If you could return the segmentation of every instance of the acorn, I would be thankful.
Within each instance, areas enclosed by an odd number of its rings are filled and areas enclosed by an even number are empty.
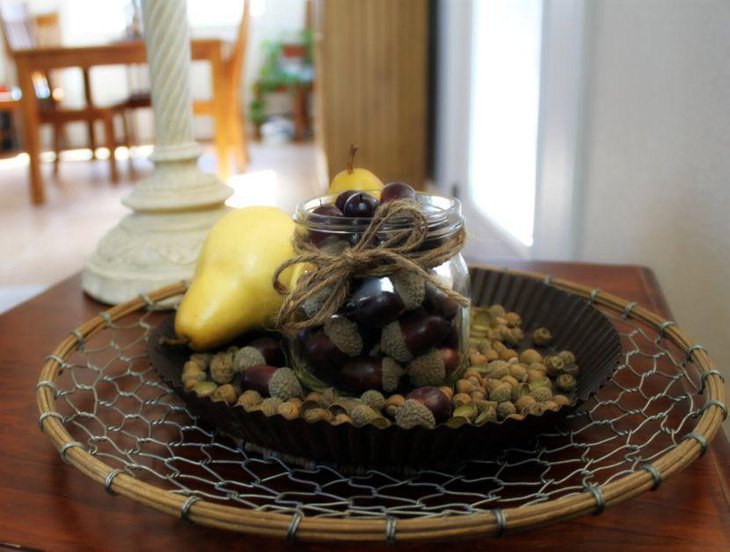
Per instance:
[[[543,327],[539,327],[533,331],[531,335],[532,341],[535,345],[539,347],[543,347],[549,345],[553,340],[553,336],[549,329]]]
[[[569,374],[561,374],[556,380],[556,384],[559,389],[565,392],[573,391],[576,387],[577,383],[575,377]]]
[[[211,397],[213,401],[220,401],[224,402],[229,405],[231,405],[235,403],[239,395],[233,385],[229,384],[225,384],[220,386],[212,393]]]
[[[337,315],[331,317],[325,322],[323,330],[325,334],[340,351],[351,357],[357,356],[361,354],[363,349],[363,340],[359,332],[357,323],[354,322],[343,316]]]
[[[197,374],[204,374],[206,367],[203,367],[199,362],[195,361],[191,359],[185,362],[183,366],[182,372],[182,376]]]
[[[265,364],[272,366],[280,367],[285,366],[286,360],[283,349],[278,341],[272,337],[263,337],[254,340],[247,344],[248,347],[251,347],[259,351],[265,359]]]
[[[193,353],[190,358],[189,362],[197,364],[201,370],[205,370],[208,368],[209,364],[212,359],[213,355],[212,353]]]
[[[321,421],[330,421],[333,419],[333,415],[327,410],[323,408],[311,408],[304,411],[302,417],[309,423],[315,423]]]
[[[565,364],[562,358],[557,355],[552,356],[548,357],[544,360],[544,364],[547,370],[547,374],[553,377],[560,375],[563,371]]]
[[[281,399],[272,397],[270,397],[263,400],[258,407],[262,413],[268,417],[272,416],[277,414],[278,407],[284,402]]]
[[[519,362],[529,365],[535,363],[542,363],[543,359],[542,355],[534,349],[527,349],[519,352]]]
[[[529,396],[533,397],[536,401],[541,402],[546,402],[552,398],[552,392],[549,388],[545,387],[540,387],[530,391],[530,395]]]
[[[333,378],[341,366],[348,361],[349,357],[337,348],[330,338],[324,332],[318,332],[307,336],[303,350],[303,356],[311,372],[317,377],[326,380]]]
[[[238,398],[236,404],[243,406],[246,411],[255,406],[257,406],[261,403],[263,399],[259,392],[251,389],[243,392]]]
[[[296,402],[285,401],[278,405],[276,413],[288,420],[292,420],[298,418],[300,414],[300,407]]]
[[[516,406],[511,402],[505,401],[499,403],[497,407],[497,413],[500,418],[506,418],[516,413]]]
[[[359,394],[371,389],[389,392],[393,391],[398,387],[403,371],[399,364],[387,357],[381,358],[366,356],[360,356],[348,360],[342,367],[337,377],[338,382],[345,390]]]
[[[303,396],[303,390],[299,381],[294,371],[290,368],[286,367],[282,367],[273,372],[268,385],[269,395],[273,397],[285,400]]]
[[[266,360],[262,353],[257,349],[253,347],[245,346],[237,352],[234,358],[234,367],[235,371],[239,372],[243,371],[252,366],[266,364]]]
[[[420,355],[430,348],[439,345],[447,335],[450,325],[441,317],[418,312],[405,314],[400,320],[387,324],[382,330],[381,341],[381,348],[389,356],[400,362],[409,362],[416,356]]]
[[[396,272],[389,277],[395,291],[401,299],[407,310],[412,310],[420,307],[424,300],[425,294],[425,278],[416,272],[404,269]]]
[[[571,365],[576,363],[576,359],[575,355],[571,351],[565,350],[562,351],[558,353],[558,355],[563,361],[565,365]]]
[[[435,387],[429,386],[424,386],[413,390],[406,397],[406,403],[410,400],[414,400],[426,406],[433,416],[436,422],[440,422],[445,420],[451,415],[451,401],[442,391]]]
[[[393,416],[397,408],[401,406],[405,402],[405,397],[399,394],[395,394],[388,397],[385,402],[384,410],[387,415]]]
[[[211,381],[205,381],[199,383],[193,387],[193,392],[199,397],[206,397],[212,395],[218,387],[216,383]]]
[[[206,372],[198,372],[196,373],[183,373],[182,378],[183,386],[186,391],[192,391],[195,386],[199,383],[206,381]]]
[[[216,354],[212,359],[209,366],[211,380],[219,384],[231,383],[235,374],[232,355],[224,352]]]
[[[459,366],[459,355],[454,349],[448,348],[441,349],[432,349],[427,353],[416,358],[409,363],[406,371],[414,386],[418,387],[426,385],[439,385]]]
[[[436,427],[436,421],[431,411],[422,403],[412,399],[407,399],[395,412],[395,420],[398,426],[404,429],[409,429],[420,426],[429,429]]]
[[[363,393],[360,397],[364,404],[365,404],[376,410],[380,411],[385,407],[386,400],[382,393],[376,390],[372,389]]]
[[[382,417],[380,413],[371,407],[365,404],[359,404],[352,409],[349,415],[350,415],[353,425],[360,427],[367,425]]]
[[[381,328],[399,318],[406,311],[405,306],[399,295],[390,291],[382,291],[373,295],[364,296],[352,301],[346,305],[345,311],[350,317],[361,325],[370,327]]]
[[[303,396],[303,391],[300,383],[293,370],[285,367],[279,368],[266,365],[259,365],[251,367],[240,375],[237,381],[242,390],[256,390],[261,396],[278,398],[284,400],[294,397],[299,397]]]
[[[427,282],[425,286],[425,294],[423,302],[423,306],[427,312],[440,316],[447,320],[453,319],[457,314],[459,310],[459,304],[431,282]]]

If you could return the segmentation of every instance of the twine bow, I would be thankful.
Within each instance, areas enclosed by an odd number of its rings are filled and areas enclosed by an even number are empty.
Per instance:
[[[463,227],[444,243],[434,248],[421,248],[428,235],[428,220],[417,203],[412,200],[396,200],[380,205],[358,243],[339,252],[329,252],[317,248],[304,232],[296,232],[294,240],[294,249],[297,255],[280,265],[273,276],[274,289],[285,297],[277,316],[277,327],[290,336],[301,330],[321,325],[337,312],[349,297],[351,278],[378,278],[390,275],[400,270],[414,271],[462,305],[468,305],[468,300],[460,294],[445,286],[427,271],[458,254],[464,246],[465,234]],[[298,279],[291,293],[278,279],[287,268],[300,263],[310,264],[313,268]],[[310,299],[315,299],[322,304],[312,317],[304,318],[299,315],[301,307]]]

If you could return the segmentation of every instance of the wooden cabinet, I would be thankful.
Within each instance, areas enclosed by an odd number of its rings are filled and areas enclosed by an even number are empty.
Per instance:
[[[428,112],[428,25],[429,11],[428,0],[316,0],[314,14],[317,82],[315,91],[317,133],[330,177],[344,168],[350,144],[359,145],[357,164],[373,171],[384,181],[401,180],[421,188],[427,176]]]

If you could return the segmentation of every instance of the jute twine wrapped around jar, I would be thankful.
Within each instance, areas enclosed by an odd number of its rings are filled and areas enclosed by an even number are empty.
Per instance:
[[[273,278],[273,284],[276,290],[285,297],[277,316],[277,327],[286,334],[292,336],[301,330],[322,325],[341,308],[350,295],[350,283],[352,278],[378,278],[388,276],[402,270],[411,271],[418,274],[463,306],[468,306],[469,300],[457,292],[447,287],[428,270],[440,265],[458,254],[463,248],[465,241],[465,231],[462,226],[447,241],[433,248],[421,248],[428,236],[429,226],[427,218],[416,201],[408,199],[388,202],[379,206],[370,223],[357,244],[335,253],[322,250],[312,243],[304,232],[296,232],[294,240],[295,256],[278,267]],[[312,268],[300,277],[291,291],[278,280],[284,270],[300,263],[308,264]],[[314,315],[308,318],[301,317],[302,308],[306,301],[316,299],[322,304]]]

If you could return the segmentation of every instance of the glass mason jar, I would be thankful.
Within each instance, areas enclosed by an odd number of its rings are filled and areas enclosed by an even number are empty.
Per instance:
[[[469,331],[469,307],[460,304],[416,273],[403,269],[384,277],[351,277],[347,300],[324,325],[300,331],[290,342],[291,363],[301,379],[311,388],[319,391],[330,386],[343,393],[355,395],[374,389],[386,394],[405,393],[416,387],[446,384],[457,378],[462,369]],[[313,213],[319,206],[335,204],[336,194],[303,202],[298,206],[294,217],[298,232],[319,249],[335,255],[356,244],[373,219],[336,216]],[[416,198],[428,222],[428,234],[420,249],[431,250],[445,243],[461,230],[464,223],[460,203],[457,199],[419,192]],[[428,271],[439,283],[469,299],[470,287],[468,268],[459,252]],[[402,220],[385,226],[378,234],[379,239],[388,239],[388,234],[412,227],[412,221]],[[325,297],[307,300],[299,313],[302,318],[313,318]]]

